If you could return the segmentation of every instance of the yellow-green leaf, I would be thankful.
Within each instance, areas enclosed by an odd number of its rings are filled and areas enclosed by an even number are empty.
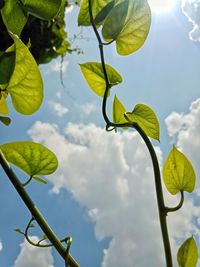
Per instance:
[[[18,0],[6,0],[4,5],[2,9],[1,8],[1,13],[3,20],[4,23],[8,31],[12,31],[11,32],[20,36],[21,32],[25,25],[27,21],[27,16],[26,14],[21,7]]]
[[[148,136],[154,139],[159,141],[160,139],[160,128],[158,119],[155,113],[151,108],[146,105],[142,104],[137,104],[134,108],[132,112],[126,112],[125,117],[129,122],[133,123],[137,123],[145,133]]]
[[[102,33],[103,36],[106,41],[116,40],[116,44],[117,52],[121,55],[128,55],[138,50],[144,43],[148,35],[150,27],[151,21],[151,13],[150,8],[146,0],[125,0],[123,1],[119,1],[109,14],[106,19],[103,26]]]
[[[124,106],[117,97],[116,95],[113,102],[113,122],[116,123],[127,123],[127,121],[124,116],[124,115],[126,112],[126,110]]]
[[[97,25],[101,25],[107,16],[114,6],[115,2],[115,0],[113,0],[110,2],[102,9],[100,11],[96,16],[94,19],[94,23]]]
[[[23,6],[24,4],[23,8],[29,13],[36,17],[41,18],[39,19],[49,20],[53,19],[57,14],[58,13],[61,6],[62,0],[41,0],[43,1],[35,0],[22,0]]]
[[[16,110],[20,113],[27,115],[31,114],[37,111],[42,103],[43,95],[43,83],[41,75],[38,67],[34,59],[28,49],[16,35],[10,34],[14,41],[14,47],[11,48],[16,50],[15,66],[14,70],[7,87],[7,91],[10,93],[13,105]]]
[[[170,153],[169,154],[165,162],[163,169],[163,178],[167,189],[170,193],[174,195],[181,191],[184,191],[191,192],[194,190],[196,179],[195,173],[191,163],[182,152],[181,152],[174,146]]]
[[[24,171],[26,173],[31,176],[40,175],[47,175],[52,173],[57,169],[58,163],[57,159],[54,153],[44,146],[40,144],[28,141],[27,142],[23,141],[18,141],[20,142],[14,142],[1,145],[0,144],[0,149],[1,149],[4,155],[7,160],[8,161]]]
[[[195,241],[193,237],[190,237],[182,244],[178,251],[177,255],[177,259],[179,267],[196,267],[198,259],[198,249]]]
[[[81,70],[87,82],[92,90],[99,96],[103,97],[106,88],[106,84],[104,76],[104,74],[101,63],[93,62],[86,62],[88,63],[80,64],[80,66]],[[106,64],[106,68],[110,85],[115,85],[122,82],[122,78],[118,72],[112,67]]]
[[[80,9],[78,17],[78,25],[81,26],[89,26],[91,25],[90,20],[89,9],[88,0],[82,0],[81,3]],[[108,4],[113,1],[111,0],[91,0],[92,6],[92,10],[93,18],[95,18],[100,11]]]
[[[4,98],[4,94],[1,94],[0,97],[0,114],[7,115],[8,113],[8,108],[5,97]]]
[[[47,184],[47,181],[44,179],[40,177],[33,176],[32,178],[36,181],[43,184]]]

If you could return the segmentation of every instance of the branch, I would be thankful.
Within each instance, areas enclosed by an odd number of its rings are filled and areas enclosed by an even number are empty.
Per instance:
[[[175,207],[166,207],[164,208],[167,214],[169,212],[174,212],[179,210],[183,205],[184,201],[184,192],[182,191],[180,191],[181,195],[181,198],[179,204]]]

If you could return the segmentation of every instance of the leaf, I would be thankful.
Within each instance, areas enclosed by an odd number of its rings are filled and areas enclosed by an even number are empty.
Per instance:
[[[97,26],[98,23],[99,25],[102,24],[102,23],[105,19],[114,6],[115,2],[115,0],[114,0],[110,2],[107,5],[101,9],[100,11],[96,16],[94,20],[94,22]]]
[[[15,44],[14,46],[16,53],[15,67],[6,90],[10,93],[12,101],[14,107],[18,112],[26,115],[30,115],[38,110],[42,102],[43,96],[43,83],[41,75],[38,67],[34,59],[28,49],[18,37],[12,34],[11,35]]]
[[[89,26],[91,25],[90,20],[89,9],[88,0],[82,0],[81,3],[80,9],[78,17],[78,26]],[[91,0],[92,6],[92,10],[93,18],[95,18],[100,11],[111,2],[113,1],[111,0]]]
[[[163,169],[163,177],[167,190],[173,195],[177,194],[178,192],[183,191],[191,192],[194,190],[196,179],[195,173],[191,163],[190,162],[182,152],[181,152],[174,146],[170,153],[169,154],[165,162]]]
[[[93,62],[87,62],[89,63],[80,64],[80,67],[83,74],[87,82],[92,90],[99,96],[103,97],[106,88],[106,84],[104,76],[104,74],[101,63]],[[106,68],[108,75],[109,81],[111,85],[115,85],[122,82],[122,78],[118,72],[112,67],[106,64]]]
[[[154,139],[159,141],[160,139],[160,129],[159,122],[155,113],[151,108],[146,105],[142,104],[137,104],[134,108],[132,112],[126,112],[125,117],[129,122],[133,123],[137,123],[145,133],[148,136]]]
[[[3,21],[8,31],[9,31],[20,36],[21,32],[25,25],[27,21],[27,16],[21,7],[18,1],[16,0],[6,0],[4,5],[2,9],[1,8],[1,13]]]
[[[47,181],[39,177],[33,176],[32,178],[36,181],[43,184],[47,184]]]
[[[15,64],[15,52],[4,52],[0,57],[0,84],[6,84],[8,83],[11,76],[13,72]]]
[[[19,228],[13,230],[16,231],[16,232],[21,234],[24,235],[24,232]]]
[[[53,152],[52,152],[47,148],[40,144],[28,141],[27,142],[23,141],[19,141],[21,142],[14,142],[1,145],[0,144],[0,149],[1,149],[6,159],[11,163],[15,165],[19,168],[21,169],[30,176],[41,175],[47,175],[53,173],[57,169],[58,163],[57,159]]]
[[[119,1],[109,14],[106,19],[103,26],[102,33],[103,36],[106,41],[116,40],[116,46],[118,54],[123,55],[128,55],[138,50],[144,43],[148,35],[150,27],[151,21],[151,13],[150,8],[146,0],[126,0],[122,1]]]
[[[44,0],[40,1],[32,0],[22,0],[23,6],[24,4],[24,9],[29,13],[38,18],[46,20],[52,20],[57,14],[58,13],[61,6],[62,0]]]
[[[4,94],[1,94],[0,98],[1,96],[0,101],[0,114],[7,115],[8,113],[8,108]]]
[[[117,97],[116,95],[113,102],[113,122],[116,123],[127,123],[127,121],[124,116],[124,115],[126,112],[126,110],[122,103],[120,101]],[[122,129],[126,129],[128,128],[124,128]]]
[[[198,259],[198,249],[195,241],[193,237],[190,237],[182,244],[178,251],[177,255],[177,259],[179,266],[180,267],[196,267]]]
[[[0,116],[0,120],[3,124],[7,126],[11,123],[11,119],[8,117],[6,117]]]

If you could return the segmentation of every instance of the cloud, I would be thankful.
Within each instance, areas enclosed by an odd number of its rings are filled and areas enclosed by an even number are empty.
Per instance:
[[[1,241],[0,244],[0,253],[3,249],[3,245]]]
[[[36,142],[40,142],[47,146],[55,152],[59,160],[59,170],[52,180],[53,188],[54,192],[58,193],[61,188],[69,190],[77,201],[88,210],[88,214],[95,225],[95,234],[97,239],[101,240],[107,237],[111,240],[107,249],[104,250],[104,255],[102,267],[108,267],[112,266],[119,267],[123,266],[126,267],[133,267],[160,266],[164,266],[164,257],[157,211],[154,183],[151,161],[149,157],[148,152],[137,133],[133,132],[113,133],[106,133],[104,129],[100,128],[93,124],[75,124],[69,123],[66,127],[63,134],[61,134],[58,126],[47,123],[43,123],[38,121],[32,127],[28,133]],[[176,240],[192,234],[199,234],[199,231],[193,222],[200,215],[200,208],[196,207],[192,201],[188,199],[181,211],[168,216],[171,238],[175,254],[177,249],[177,244]],[[167,204],[172,205],[179,200],[175,197],[173,200],[167,196]],[[155,148],[160,161],[162,160],[162,152],[157,146]]]
[[[53,101],[49,101],[49,103],[48,103],[50,107],[51,109],[52,107],[52,112],[59,117],[61,117],[65,115],[69,111],[68,108],[67,108],[60,103],[58,102]]]
[[[86,103],[81,105],[79,104],[78,106],[81,112],[88,116],[89,115],[93,112],[95,112],[97,109],[96,105],[93,103]]]
[[[200,0],[183,0],[182,3],[182,10],[185,15],[188,19],[193,25],[193,29],[190,31],[189,36],[192,41],[200,41]]]
[[[55,59],[48,64],[48,69],[46,73],[48,74],[52,74],[54,72],[60,73],[60,72],[64,73],[67,69],[69,62],[66,60],[65,60],[62,62],[61,60]]]
[[[49,248],[39,248],[32,246],[25,241],[20,245],[21,249],[21,250],[13,266],[14,267],[54,267],[53,256],[52,258],[51,249]],[[35,236],[31,237],[34,242],[35,242],[39,241],[38,237]]]

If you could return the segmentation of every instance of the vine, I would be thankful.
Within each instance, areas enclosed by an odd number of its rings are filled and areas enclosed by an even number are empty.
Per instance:
[[[179,210],[184,202],[184,192],[193,192],[195,185],[196,177],[192,165],[185,155],[174,146],[166,159],[161,176],[160,168],[155,150],[150,138],[160,141],[160,128],[158,119],[154,111],[145,104],[137,104],[129,113],[116,95],[113,102],[113,121],[107,113],[107,102],[112,88],[122,82],[122,77],[114,68],[106,63],[104,53],[104,48],[115,42],[118,55],[124,56],[132,54],[142,47],[148,35],[151,23],[151,11],[147,0],[82,0],[78,17],[78,26],[92,26],[98,44],[100,56],[100,62],[89,62],[80,64],[81,71],[92,90],[102,98],[102,114],[106,124],[106,131],[116,131],[120,128],[125,129],[133,129],[138,132],[148,149],[151,158],[154,176],[160,225],[165,255],[166,267],[173,267],[170,242],[167,226],[167,213]],[[1,29],[0,48],[0,121],[7,126],[12,121],[8,116],[7,97],[11,97],[12,103],[16,111],[24,115],[30,115],[39,109],[43,100],[43,81],[37,64],[46,63],[60,55],[64,56],[66,52],[71,52],[70,44],[66,39],[67,35],[65,31],[64,16],[65,8],[69,5],[67,0],[45,0],[41,1],[27,0],[0,0],[0,25]],[[0,145],[0,163],[4,171],[30,212],[31,218],[23,232],[19,227],[16,231],[24,236],[31,245],[41,248],[48,247],[54,247],[63,259],[66,266],[75,267],[79,266],[69,252],[72,241],[72,237],[58,238],[45,220],[24,188],[34,180],[41,183],[47,183],[40,175],[48,175],[54,173],[58,165],[57,159],[53,152],[40,144],[28,141],[26,142],[14,142]],[[182,245],[178,251],[177,258],[180,267],[195,267],[198,259],[198,252],[195,239],[191,236]],[[172,195],[181,194],[180,201],[176,207],[167,207],[165,204],[161,179],[162,175],[167,189]],[[31,240],[29,233],[34,226],[35,221],[45,235],[36,243]],[[26,182],[22,183],[10,166],[8,162],[16,166],[28,175]],[[41,34],[42,38],[36,39]],[[37,36],[33,35],[36,30]],[[48,42],[43,42],[47,38]]]

